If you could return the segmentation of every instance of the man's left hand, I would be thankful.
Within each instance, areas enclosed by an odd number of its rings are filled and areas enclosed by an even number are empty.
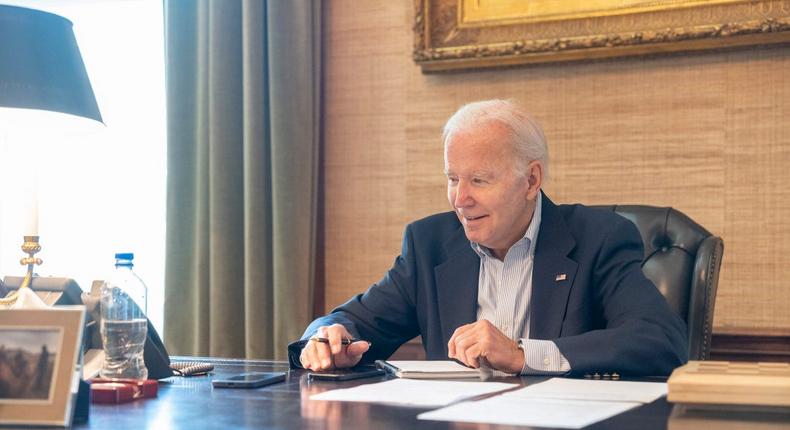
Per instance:
[[[516,342],[506,336],[487,320],[481,320],[476,322],[462,326],[455,330],[448,344],[448,356],[458,360],[470,367],[479,368],[484,360],[491,368],[511,373],[520,373],[524,365],[524,354]]]

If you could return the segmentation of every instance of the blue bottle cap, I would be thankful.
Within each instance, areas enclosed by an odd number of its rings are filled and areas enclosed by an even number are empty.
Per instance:
[[[132,253],[116,253],[115,255],[115,259],[132,260],[134,259],[134,254]]]

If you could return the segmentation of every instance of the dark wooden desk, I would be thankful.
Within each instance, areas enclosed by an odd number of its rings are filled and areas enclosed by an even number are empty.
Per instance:
[[[225,429],[240,428],[263,429],[355,429],[359,428],[384,429],[506,429],[515,427],[416,420],[416,416],[427,409],[360,403],[315,401],[308,400],[310,395],[332,389],[385,380],[389,377],[384,377],[342,382],[308,382],[306,371],[291,371],[286,382],[256,389],[213,389],[210,380],[216,376],[252,371],[288,371],[287,362],[198,359],[216,364],[214,375],[184,378],[174,377],[160,383],[159,397],[120,405],[91,405],[90,419],[88,423],[75,426],[76,429],[88,428],[113,430],[153,428],[172,429]],[[663,398],[589,427],[591,429],[628,429],[651,430],[666,429],[672,406]],[[497,380],[528,385],[545,379],[509,377]]]

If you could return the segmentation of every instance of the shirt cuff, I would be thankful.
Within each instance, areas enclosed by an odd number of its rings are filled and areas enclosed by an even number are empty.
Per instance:
[[[521,373],[523,375],[555,375],[568,373],[571,369],[570,364],[553,341],[548,340],[526,339],[519,339],[519,345],[524,353],[525,361]]]

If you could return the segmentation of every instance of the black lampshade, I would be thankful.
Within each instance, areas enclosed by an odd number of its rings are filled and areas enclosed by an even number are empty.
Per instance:
[[[38,109],[65,113],[102,121],[92,88],[69,20],[57,15],[31,9],[4,5],[0,5],[0,107]]]

